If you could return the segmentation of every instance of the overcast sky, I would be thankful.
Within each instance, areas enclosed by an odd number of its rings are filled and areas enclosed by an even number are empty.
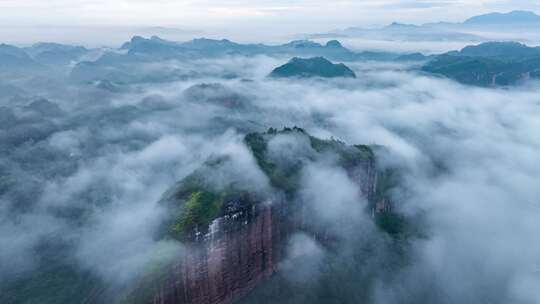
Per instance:
[[[437,21],[460,21],[476,14],[494,11],[508,11],[516,9],[525,9],[540,12],[540,1],[536,0],[365,0],[358,1],[346,0],[295,0],[291,1],[277,0],[179,0],[46,0],[0,0],[0,40],[25,40],[29,34],[23,31],[18,37],[11,29],[21,27],[32,28],[35,35],[46,32],[49,26],[92,26],[120,27],[125,26],[159,26],[204,31],[205,33],[251,31],[288,33],[314,32],[359,25],[378,25],[396,21],[410,23],[419,23]]]

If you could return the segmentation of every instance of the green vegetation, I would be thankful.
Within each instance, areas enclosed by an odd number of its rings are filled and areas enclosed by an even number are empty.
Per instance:
[[[379,229],[396,238],[403,238],[410,233],[411,225],[408,218],[402,215],[392,208],[388,210],[381,210],[375,213],[375,222]],[[391,205],[391,195],[393,190],[397,189],[400,183],[400,175],[398,170],[391,168],[386,168],[388,169],[379,170],[377,178],[376,189],[374,194],[370,201],[371,201],[371,208],[376,208],[375,204],[383,201]]]
[[[473,46],[469,46],[458,52],[451,52],[436,57],[421,69],[426,72],[441,75],[465,84],[488,87],[491,86],[503,86],[514,85],[531,78],[538,78],[538,73],[540,70],[540,49],[528,47],[519,43],[507,42],[491,42]]]
[[[304,130],[296,127],[279,130],[272,128],[263,133],[251,133],[244,137],[245,143],[252,153],[259,167],[268,178],[272,187],[286,195],[293,202],[300,186],[301,172],[307,161],[315,161],[319,157],[334,157],[337,165],[347,170],[361,166],[375,166],[376,160],[375,152],[378,147],[361,145],[350,146],[339,140],[333,138],[324,140],[311,136]],[[203,167],[187,177],[166,195],[166,199],[174,203],[177,210],[168,230],[169,235],[175,238],[184,238],[192,236],[196,232],[205,233],[213,220],[230,212],[236,212],[243,209],[248,209],[261,200],[247,190],[240,190],[233,182],[218,189],[207,182],[206,177],[229,160],[225,158],[218,158],[207,162]],[[270,141],[280,135],[292,135],[306,138],[312,150],[287,162],[277,162],[267,154]],[[374,208],[376,202],[385,200],[390,202],[390,192],[399,185],[399,171],[392,169],[379,170],[377,181],[376,191],[369,196],[370,208]],[[398,235],[404,233],[406,224],[405,218],[395,213],[390,208],[376,215],[376,222],[380,229],[392,235]]]
[[[205,191],[198,191],[190,194],[189,198],[185,204],[184,209],[179,219],[173,226],[172,231],[177,234],[184,234],[196,228],[200,230],[200,229],[208,226],[213,220],[219,216],[223,203],[223,198],[213,193]]]
[[[271,128],[265,133],[254,133],[248,134],[245,138],[245,143],[251,150],[256,160],[258,165],[261,169],[268,177],[272,186],[283,191],[289,195],[293,195],[299,184],[299,173],[302,166],[302,162],[296,162],[288,166],[280,166],[268,160],[267,154],[268,143],[270,139],[279,134],[286,134],[296,132],[300,134],[305,134],[305,130],[295,127],[293,129],[289,128],[285,128],[281,131]]]
[[[406,231],[407,227],[406,218],[403,216],[395,212],[384,212],[376,215],[376,223],[379,228],[383,231],[387,232],[389,234],[394,236],[398,236]]]
[[[391,190],[395,188],[399,185],[399,180],[400,178],[399,173],[396,169],[387,168],[379,171],[376,185],[376,189],[373,200],[375,201],[379,201],[383,199],[388,196]]]
[[[233,213],[243,209],[249,209],[254,203],[259,201],[256,194],[244,190],[240,190],[238,186],[231,182],[220,186],[212,185],[206,178],[208,174],[212,174],[212,171],[216,170],[228,160],[227,158],[221,158],[208,161],[204,166],[185,178],[172,189],[164,195],[163,201],[168,202],[173,210],[173,216],[167,224],[167,228],[164,233],[173,238],[180,239],[191,238],[195,232],[206,233],[213,220],[228,213]]]
[[[316,151],[320,153],[336,153],[339,157],[339,165],[345,168],[350,168],[358,165],[366,161],[374,160],[374,154],[372,150],[369,146],[362,145],[348,146],[343,142],[339,140],[332,138],[328,140],[322,140],[312,136],[310,136],[311,147]]]
[[[476,45],[467,46],[458,52],[452,52],[449,54],[456,54],[459,56],[492,58],[507,62],[518,61],[530,58],[536,58],[540,56],[540,48],[534,47],[529,47],[523,44],[516,42],[488,42]]]
[[[480,86],[510,85],[515,84],[524,78],[524,74],[527,72],[527,68],[519,63],[507,63],[494,59],[488,58],[449,56],[442,56],[424,66],[422,71],[441,75],[455,80],[461,83]]]
[[[41,244],[38,249],[39,255],[36,254],[38,264],[36,265],[37,271],[26,273],[22,272],[14,275],[6,277],[0,290],[0,303],[23,304],[54,303],[64,304],[79,303],[96,303],[100,295],[105,295],[107,287],[99,278],[89,271],[78,268],[75,263],[67,254],[73,249],[68,246],[53,244]]]
[[[14,177],[7,175],[0,175],[0,194],[6,191],[11,187],[16,184],[16,180]]]
[[[265,133],[256,133],[248,134],[245,139],[245,143],[251,150],[260,168],[269,178],[272,186],[283,191],[289,196],[293,196],[298,188],[300,180],[300,173],[303,166],[303,160],[308,159],[313,159],[317,155],[299,155],[297,161],[287,165],[283,165],[279,166],[268,159],[267,154],[268,142],[272,139],[279,135],[294,134],[307,137],[309,139],[310,145],[316,154],[330,153],[338,156],[338,164],[344,168],[351,168],[366,162],[374,160],[374,154],[370,147],[361,145],[353,146],[348,146],[344,142],[334,139],[323,140],[309,135],[304,129],[296,127],[290,128],[287,127],[281,130],[271,128]]]
[[[269,77],[283,78],[284,77],[298,77],[302,78],[311,77],[317,77],[332,78],[337,77],[356,78],[355,73],[350,68],[343,64],[334,64],[328,60],[322,57],[307,58],[306,59],[295,57],[285,64],[273,70]]]

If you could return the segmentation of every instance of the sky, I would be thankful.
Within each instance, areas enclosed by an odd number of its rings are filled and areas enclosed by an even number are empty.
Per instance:
[[[38,38],[58,39],[80,35],[103,36],[103,31],[98,34],[89,31],[101,28],[114,29],[117,34],[126,28],[141,27],[165,27],[178,33],[197,34],[214,34],[249,37],[266,37],[279,35],[289,35],[308,32],[312,33],[354,26],[372,26],[385,24],[395,21],[407,23],[421,23],[439,21],[461,21],[473,15],[494,11],[529,10],[540,12],[540,3],[534,0],[369,0],[362,1],[342,0],[298,0],[294,1],[274,0],[227,0],[223,1],[213,0],[184,1],[162,0],[149,1],[141,0],[51,0],[47,1],[35,0],[0,0],[0,41],[17,42],[25,43]]]

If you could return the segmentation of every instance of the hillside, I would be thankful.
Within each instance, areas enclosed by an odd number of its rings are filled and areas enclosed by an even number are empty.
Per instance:
[[[346,78],[357,78],[354,72],[344,64],[335,64],[322,57],[307,58],[306,59],[295,57],[285,64],[276,68],[271,72],[270,77],[279,78],[295,77],[302,78],[318,77],[327,78],[343,77]]]
[[[457,81],[464,84],[487,87],[517,85],[531,79],[538,78],[540,70],[540,49],[527,46],[519,43],[509,42],[491,42],[473,46],[468,46],[459,51],[451,52],[437,56],[422,67],[422,71],[443,76]]]

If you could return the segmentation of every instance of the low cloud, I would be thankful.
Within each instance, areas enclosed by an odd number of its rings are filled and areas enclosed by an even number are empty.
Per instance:
[[[40,245],[50,239],[70,245],[65,252],[80,270],[89,271],[109,284],[128,285],[156,261],[173,258],[184,250],[181,243],[154,239],[154,235],[168,210],[158,203],[164,192],[212,157],[228,155],[233,160],[225,175],[216,175],[216,180],[233,177],[247,185],[267,186],[267,181],[242,141],[244,133],[264,130],[269,127],[298,126],[321,138],[335,137],[351,144],[378,144],[386,146],[392,155],[389,159],[404,168],[403,185],[407,192],[397,202],[399,211],[411,216],[422,214],[426,221],[426,238],[412,240],[406,249],[411,261],[404,268],[387,262],[396,260],[389,237],[378,231],[363,210],[365,204],[346,172],[334,165],[331,158],[310,162],[302,173],[301,197],[312,210],[314,226],[323,227],[341,237],[340,253],[330,252],[316,240],[304,234],[293,237],[289,247],[290,259],[307,254],[302,263],[284,262],[283,268],[294,267],[290,278],[298,287],[304,277],[318,277],[325,265],[345,268],[327,257],[338,256],[344,262],[355,262],[352,279],[374,283],[363,287],[372,303],[416,303],[421,300],[442,303],[470,302],[513,303],[537,303],[540,297],[533,287],[539,284],[540,247],[537,240],[540,191],[536,184],[540,177],[540,151],[538,83],[513,89],[484,89],[467,87],[442,79],[436,79],[410,71],[406,65],[350,63],[359,77],[355,80],[310,80],[278,81],[265,78],[279,60],[263,57],[243,59],[235,57],[232,62],[206,60],[204,66],[216,65],[199,78],[162,84],[123,85],[123,92],[91,95],[88,86],[66,83],[65,87],[37,88],[20,79],[11,83],[27,91],[27,95],[2,97],[1,102],[13,109],[14,122],[1,131],[0,182],[0,236],[7,244],[0,253],[0,277],[3,281],[30,273],[42,271]],[[188,100],[183,92],[194,85],[218,82],[230,91],[245,97],[250,106],[241,110],[217,104],[205,105]],[[277,162],[287,162],[297,154],[310,153],[308,144],[283,136],[271,142],[268,148]],[[59,117],[36,116],[25,109],[36,95],[42,95],[58,105],[66,113]],[[345,284],[348,297],[360,295],[360,287]],[[242,77],[226,80],[218,76],[226,70]],[[183,67],[195,69],[201,62],[185,61]],[[328,288],[328,296],[334,296],[337,289]],[[368,252],[361,260],[356,254]]]

